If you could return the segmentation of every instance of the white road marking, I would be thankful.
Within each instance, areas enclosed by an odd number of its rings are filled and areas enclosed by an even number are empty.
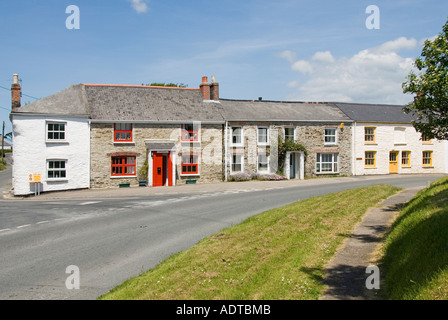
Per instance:
[[[102,201],[87,201],[89,202],[85,202],[78,204],[83,206],[86,205],[87,205],[99,203]]]
[[[25,225],[18,226],[15,228],[19,229],[27,227],[28,227],[32,224],[27,224]]]

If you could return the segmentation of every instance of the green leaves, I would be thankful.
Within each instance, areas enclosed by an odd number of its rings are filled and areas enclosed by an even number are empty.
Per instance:
[[[443,32],[433,40],[426,40],[420,57],[415,60],[415,66],[421,72],[417,74],[412,70],[405,81],[402,86],[404,93],[411,93],[415,94],[414,101],[404,108],[405,113],[411,113],[417,116],[417,120],[413,124],[417,131],[430,138],[435,138],[441,140],[448,139],[448,21],[443,27]]]

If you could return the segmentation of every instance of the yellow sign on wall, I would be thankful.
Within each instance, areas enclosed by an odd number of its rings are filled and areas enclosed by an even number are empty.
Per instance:
[[[41,174],[29,174],[29,182],[32,183],[36,183],[41,182]]]

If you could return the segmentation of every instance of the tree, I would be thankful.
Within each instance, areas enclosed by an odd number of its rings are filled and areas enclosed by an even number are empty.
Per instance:
[[[415,94],[414,101],[406,106],[403,110],[407,113],[412,113],[418,118],[413,123],[414,127],[426,137],[430,139],[435,138],[441,140],[448,139],[448,21],[443,27],[443,32],[438,35],[434,40],[426,40],[420,57],[415,60],[415,67],[418,69],[419,75],[412,70],[407,77],[407,81],[403,83],[403,92]]]
[[[167,87],[171,87],[186,88],[189,86],[182,83],[178,84],[172,83],[161,83],[153,82],[155,83],[147,84],[145,85],[148,86],[154,86]],[[146,84],[141,84],[144,85]]]

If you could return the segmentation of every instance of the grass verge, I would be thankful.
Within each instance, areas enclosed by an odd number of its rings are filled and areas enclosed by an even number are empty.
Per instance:
[[[381,287],[381,294],[385,299],[400,300],[434,300],[439,299],[448,300],[448,176],[431,183],[430,187],[421,191],[401,210],[388,235],[381,249],[380,268],[384,281]]]
[[[204,239],[188,250],[175,254],[161,263],[153,269],[127,281],[99,299],[123,300],[128,299],[154,299],[209,300],[213,299],[228,300],[283,299],[317,299],[325,288],[322,284],[325,266],[332,257],[343,240],[360,220],[368,208],[397,192],[398,188],[386,185],[378,185],[365,188],[353,189],[300,201],[278,209],[270,210],[250,218],[238,225],[231,227]]]

